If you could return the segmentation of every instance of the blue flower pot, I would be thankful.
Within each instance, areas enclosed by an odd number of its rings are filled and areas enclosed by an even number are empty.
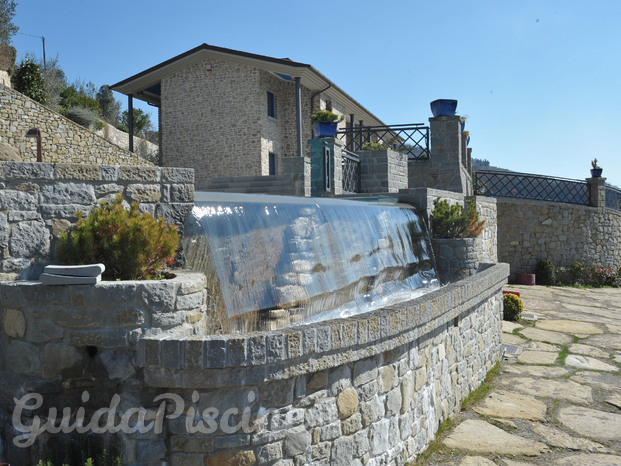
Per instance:
[[[455,115],[458,101],[449,99],[439,99],[430,103],[432,113],[434,117],[445,116],[451,116]]]
[[[594,179],[595,178],[601,177],[603,169],[591,169],[591,175]]]
[[[337,130],[337,122],[325,123],[319,122],[314,125],[313,129],[315,138],[335,137]]]

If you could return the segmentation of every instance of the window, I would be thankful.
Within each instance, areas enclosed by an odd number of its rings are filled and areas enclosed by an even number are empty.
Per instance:
[[[269,155],[269,175],[271,176],[276,175],[276,154],[270,152]]]
[[[276,118],[275,97],[273,93],[268,91],[267,94],[267,112],[268,116],[275,118]]]

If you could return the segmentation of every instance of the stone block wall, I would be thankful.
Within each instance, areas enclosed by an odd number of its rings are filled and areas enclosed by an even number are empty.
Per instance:
[[[79,210],[86,214],[102,200],[112,200],[119,192],[127,202],[139,201],[141,211],[150,213],[182,228],[193,206],[194,194],[193,169],[159,168],[152,166],[127,166],[63,163],[0,162],[0,278],[4,280],[38,278],[44,265],[53,261],[55,244],[60,234],[68,229],[77,219],[75,211]]]
[[[203,184],[208,178],[228,176],[261,176],[261,125],[263,112],[267,113],[264,93],[260,91],[260,70],[240,64],[222,60],[210,59],[170,74],[161,80],[161,114],[162,165],[194,168],[197,184]]]
[[[269,174],[269,152],[276,154],[276,171],[278,175],[285,174],[285,158],[297,156],[297,139],[295,82],[283,79],[262,70],[223,59],[209,59],[184,69],[175,71],[162,80],[162,100],[160,114],[162,165],[195,168],[197,185],[207,185],[210,179],[245,176],[265,176]],[[326,98],[302,86],[302,134],[304,142],[312,136],[310,113],[326,106]],[[274,93],[276,118],[267,115],[267,91]],[[310,158],[310,149],[303,143],[303,155]]]
[[[110,142],[102,137],[27,97],[20,93],[0,84],[0,140],[11,145],[17,149],[24,161],[36,161],[37,155],[36,138],[25,138],[27,131],[32,128],[39,128],[42,135],[42,147],[44,162],[98,164],[137,165],[151,165],[148,161]]]
[[[402,189],[408,189],[408,169],[407,154],[398,152],[391,150],[381,150],[377,151],[363,151],[359,152],[360,160],[361,184],[361,192],[366,193],[395,193]]]
[[[12,407],[9,401],[26,393],[39,393],[45,398],[46,406],[64,407],[69,399],[77,405],[85,390],[93,400],[106,399],[107,404],[115,392],[123,396],[137,389],[137,343],[143,338],[150,335],[164,334],[170,337],[189,338],[194,334],[204,333],[206,301],[205,278],[201,273],[179,272],[174,279],[158,281],[101,282],[97,285],[63,286],[47,286],[30,281],[0,282],[0,372],[3,382],[0,392],[1,420],[0,432],[4,438],[0,445],[0,458],[11,458],[11,464],[36,464],[38,460],[49,458],[51,448],[17,448],[12,439],[19,435],[11,421]],[[49,433],[53,443],[62,444],[62,439]],[[39,441],[45,443],[49,437],[43,435]],[[7,449],[2,453],[2,445]]]
[[[473,195],[471,161],[471,152],[466,146],[466,137],[461,130],[461,123],[465,120],[460,116],[443,116],[430,118],[430,144],[431,156],[429,160],[409,161],[408,166],[409,188],[424,187],[446,190],[469,195]]]
[[[620,267],[621,261],[621,214],[608,209],[551,202],[508,199],[498,198],[497,202],[498,224],[498,260],[511,264],[511,273],[533,273],[539,260],[548,259],[557,266],[566,266],[578,261],[600,266]]]
[[[235,335],[201,335],[202,283],[192,275],[186,280],[149,291],[144,282],[113,283],[82,287],[50,287],[24,282],[0,283],[2,330],[0,341],[4,349],[2,394],[3,438],[8,460],[16,464],[32,464],[48,442],[58,442],[57,434],[42,434],[32,448],[16,448],[12,442],[19,433],[10,427],[15,398],[34,391],[45,397],[44,407],[32,413],[45,418],[48,407],[84,407],[88,420],[96,409],[109,406],[113,393],[121,396],[118,408],[113,415],[115,423],[133,408],[145,408],[145,421],[160,420],[161,433],[154,429],[105,435],[127,464],[241,464],[386,464],[411,462],[432,441],[440,421],[459,411],[465,395],[478,386],[501,355],[502,287],[509,271],[505,263],[486,267],[475,275],[417,299],[366,314],[275,331]],[[91,403],[78,401],[85,390],[91,394]]]

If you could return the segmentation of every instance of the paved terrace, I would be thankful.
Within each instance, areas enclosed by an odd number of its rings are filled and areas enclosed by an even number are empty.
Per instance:
[[[491,381],[492,388],[484,398],[468,410],[460,413],[455,420],[455,426],[429,450],[435,452],[423,460],[422,464],[487,465],[516,466],[526,464],[566,465],[621,465],[621,289],[586,289],[551,287],[506,286],[507,290],[520,291],[526,314],[534,314],[538,319],[522,325],[505,322],[503,326],[503,343],[508,345],[499,375]]]

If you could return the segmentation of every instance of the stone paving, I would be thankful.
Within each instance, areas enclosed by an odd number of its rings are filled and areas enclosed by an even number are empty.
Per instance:
[[[492,382],[492,390],[470,410],[461,412],[455,419],[455,427],[439,439],[433,453],[418,464],[492,465],[515,466],[527,464],[564,465],[621,465],[621,289],[587,289],[509,285],[506,290],[520,291],[526,313],[536,315],[536,320],[523,320],[519,323],[503,323],[503,342],[506,348],[500,373]]]

